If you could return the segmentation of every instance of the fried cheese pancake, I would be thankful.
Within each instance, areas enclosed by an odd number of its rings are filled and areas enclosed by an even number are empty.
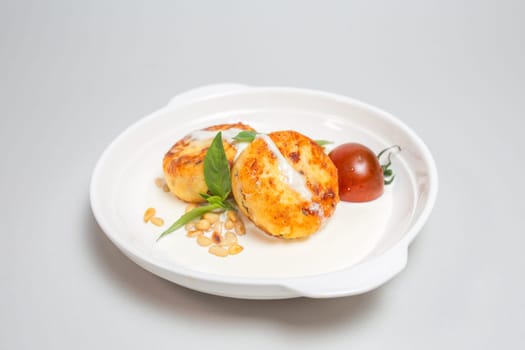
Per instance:
[[[235,162],[232,169],[232,192],[240,210],[259,228],[271,235],[287,239],[307,237],[318,230],[326,219],[332,215],[339,200],[337,169],[331,160],[317,143],[309,138],[295,131],[279,131],[264,135],[260,135],[243,151]]]
[[[211,126],[201,130],[196,131],[187,135],[173,145],[163,158],[163,170],[166,182],[171,192],[183,201],[197,203],[206,201],[200,195],[200,193],[207,193],[208,189],[204,177],[204,158],[209,147],[214,137],[219,131],[223,131],[223,145],[230,167],[236,156],[238,150],[236,145],[232,142],[231,138],[241,131],[245,130],[254,131],[250,126],[240,123],[234,124],[223,124]]]

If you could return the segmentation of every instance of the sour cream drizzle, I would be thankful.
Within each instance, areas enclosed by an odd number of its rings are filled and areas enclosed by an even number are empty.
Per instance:
[[[199,130],[193,131],[190,135],[191,138],[195,140],[203,140],[212,139],[216,136],[218,132],[221,132],[223,140],[225,140],[230,143],[234,142],[233,138],[242,131],[246,131],[238,128],[232,128],[225,130],[216,130],[212,131],[208,130]]]
[[[295,191],[308,201],[312,201],[312,195],[306,184],[305,177],[292,167],[288,161],[282,154],[271,138],[265,134],[259,134],[255,137],[262,139],[267,145],[269,149],[277,158],[279,171],[281,172],[282,180],[290,186]],[[237,142],[232,139],[240,132],[245,130],[237,128],[230,128],[232,129],[222,130],[222,136],[224,140],[230,143],[234,143],[237,151],[234,161],[236,159],[249,144],[249,142]],[[201,130],[195,130],[189,136],[194,140],[201,141],[214,138],[219,131]],[[316,207],[311,208],[317,211]]]
[[[242,131],[246,131],[244,129],[234,128],[230,128],[232,129],[209,131],[211,130],[198,130],[194,131],[189,135],[193,140],[202,141],[206,140],[213,139],[219,131],[222,133],[222,138],[226,141],[231,144],[235,143],[236,153],[234,159],[235,161],[242,152],[249,144],[249,142],[240,142],[234,141],[234,137]]]
[[[311,201],[312,195],[306,184],[305,177],[292,167],[288,161],[282,154],[271,138],[265,134],[260,134],[256,137],[263,140],[267,145],[270,151],[276,156],[278,163],[278,167],[282,175],[283,181],[289,185],[292,189],[300,194],[305,200]]]

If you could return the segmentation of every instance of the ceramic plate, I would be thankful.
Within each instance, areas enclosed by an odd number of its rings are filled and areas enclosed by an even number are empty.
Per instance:
[[[351,295],[365,292],[382,284],[401,271],[406,264],[408,246],[429,216],[437,194],[437,174],[433,158],[425,145],[413,131],[392,115],[356,100],[324,92],[293,88],[253,87],[224,83],[195,89],[174,97],[167,106],[140,120],[126,130],[111,143],[101,156],[93,172],[90,191],[92,210],[100,226],[114,244],[134,262],[155,274],[180,285],[207,293],[238,298],[273,299],[303,296],[321,298]],[[155,207],[168,226],[183,213],[185,204],[156,186],[153,179],[162,176],[162,159],[167,150],[178,140],[192,131],[215,124],[243,122],[262,132],[292,129],[316,139],[331,140],[336,145],[350,141],[362,143],[376,151],[398,144],[403,150],[392,159],[396,178],[379,199],[366,203],[340,202],[334,214],[322,229],[306,240],[288,241],[273,238],[262,233],[247,220],[247,234],[238,238],[244,249],[242,253],[224,258],[214,256],[185,235],[183,229],[155,242],[162,229],[142,220],[146,208]]]

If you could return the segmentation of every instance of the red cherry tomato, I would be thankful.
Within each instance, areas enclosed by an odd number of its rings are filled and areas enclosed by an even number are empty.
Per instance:
[[[384,170],[379,161],[377,156],[367,147],[358,143],[346,143],[337,147],[330,152],[329,156],[338,170],[339,192],[341,200],[351,202],[364,202],[373,200],[381,196],[384,191]]]

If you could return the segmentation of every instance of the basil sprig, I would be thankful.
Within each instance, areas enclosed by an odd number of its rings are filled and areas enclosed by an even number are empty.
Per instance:
[[[222,134],[220,131],[213,140],[204,158],[204,178],[210,194],[199,194],[209,203],[205,205],[197,207],[184,214],[158,237],[156,241],[182,227],[186,224],[208,212],[219,209],[235,209],[234,201],[227,199],[231,192],[231,180],[230,169],[222,141]]]

